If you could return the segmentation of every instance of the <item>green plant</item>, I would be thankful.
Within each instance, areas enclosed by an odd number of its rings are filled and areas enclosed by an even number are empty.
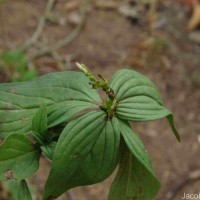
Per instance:
[[[4,84],[0,84],[0,127],[1,137],[5,139],[0,148],[0,180],[18,179],[22,180],[20,193],[21,192],[25,195],[24,199],[31,199],[27,186],[23,180],[34,174],[37,170],[39,166],[39,159],[42,153],[48,158],[52,160],[51,170],[44,189],[43,200],[47,200],[56,198],[69,189],[78,186],[88,185],[100,182],[107,178],[119,164],[118,172],[115,179],[112,184],[108,199],[111,200],[125,200],[129,198],[140,200],[150,200],[154,198],[160,187],[160,185],[153,170],[150,158],[141,141],[129,125],[129,121],[137,121],[135,122],[154,120],[165,117],[167,118],[177,139],[180,140],[179,135],[175,128],[172,113],[163,106],[163,102],[153,83],[146,77],[132,70],[124,69],[120,70],[114,75],[110,81],[105,80],[102,76],[95,78],[89,70],[83,65],[78,64],[78,67],[84,72],[61,72],[48,74],[27,82]],[[106,94],[106,101],[102,102],[97,92],[100,87]],[[30,134],[34,137],[34,142],[27,138]]]
[[[30,191],[34,196],[36,191],[35,190],[34,186],[31,184],[30,183],[28,188],[26,181],[24,180],[9,180],[11,181],[4,182],[4,189],[9,193],[6,198],[6,200],[25,200],[29,198],[31,200],[32,197],[31,197]],[[29,192],[29,188],[31,189],[30,190]],[[1,198],[1,194],[0,196]]]
[[[19,50],[10,51],[6,50],[5,50],[1,53],[0,58],[0,71],[4,72],[9,82],[24,81],[26,81],[34,78],[37,76],[37,72],[36,71],[33,67],[29,67],[28,64],[28,63],[23,51]]]

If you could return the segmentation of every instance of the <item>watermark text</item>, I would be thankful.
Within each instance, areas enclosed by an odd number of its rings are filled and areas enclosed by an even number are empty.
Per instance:
[[[182,197],[181,198],[181,199],[186,200],[198,200],[199,199],[200,200],[200,193],[184,193]]]

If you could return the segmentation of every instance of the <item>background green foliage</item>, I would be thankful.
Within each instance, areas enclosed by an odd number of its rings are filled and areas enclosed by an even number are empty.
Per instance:
[[[30,80],[36,77],[37,75],[35,68],[31,67],[30,68],[30,64],[28,64],[27,60],[23,51],[19,50],[15,50],[11,51],[7,50],[5,50],[1,53],[0,58],[0,71],[6,73],[6,77],[8,78],[8,82],[25,81]]]

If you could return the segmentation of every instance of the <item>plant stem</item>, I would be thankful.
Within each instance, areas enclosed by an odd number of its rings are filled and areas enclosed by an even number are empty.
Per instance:
[[[100,108],[107,113],[108,117],[108,118],[112,118],[115,114],[117,102],[114,91],[110,86],[107,80],[100,75],[98,75],[99,79],[97,79],[87,67],[83,64],[76,63],[77,67],[90,79],[92,86],[93,89],[97,89],[101,88],[105,92],[107,96],[106,101],[105,103],[100,105]]]

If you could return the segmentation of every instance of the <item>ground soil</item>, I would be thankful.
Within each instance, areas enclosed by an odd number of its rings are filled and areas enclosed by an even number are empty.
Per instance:
[[[76,70],[74,67],[74,61],[87,64],[95,74],[101,73],[104,77],[109,78],[120,68],[124,67],[138,71],[149,77],[157,86],[164,100],[166,106],[173,111],[176,125],[181,135],[181,143],[177,142],[166,120],[164,119],[157,121],[145,123],[133,123],[132,126],[144,142],[146,148],[152,156],[152,160],[158,176],[161,182],[162,187],[155,200],[166,200],[166,194],[170,191],[193,170],[200,170],[200,142],[198,138],[200,135],[200,45],[190,40],[186,29],[188,14],[183,7],[166,0],[169,4],[162,5],[158,13],[159,17],[165,17],[166,23],[160,29],[152,30],[145,15],[141,23],[134,23],[119,13],[115,10],[96,9],[92,3],[89,10],[85,26],[78,37],[72,43],[57,51],[62,57],[69,58],[69,65],[66,65],[66,70]],[[39,18],[44,10],[46,1],[34,0],[17,0],[11,1],[6,1],[1,5],[0,46],[0,50],[16,47],[28,39],[35,29]],[[107,180],[98,184],[86,187],[80,187],[72,190],[75,195],[77,200],[104,200],[106,199],[113,176]],[[56,24],[48,22],[44,32],[41,37],[40,41],[47,41],[52,43],[70,32],[74,28],[69,25],[59,26]],[[52,59],[50,55],[46,55],[32,61],[40,74],[51,72],[59,69],[57,62]],[[42,166],[36,176],[30,180],[36,185],[38,200],[42,191],[43,183],[48,173],[49,164],[45,160],[41,160]],[[184,188],[180,190],[174,199],[179,199],[184,193],[200,193],[199,181],[189,182]],[[54,11],[60,14],[62,18],[69,17],[63,5],[67,2],[63,0],[59,0]],[[0,76],[1,82],[5,81],[4,76]],[[60,199],[67,199],[65,194]]]

